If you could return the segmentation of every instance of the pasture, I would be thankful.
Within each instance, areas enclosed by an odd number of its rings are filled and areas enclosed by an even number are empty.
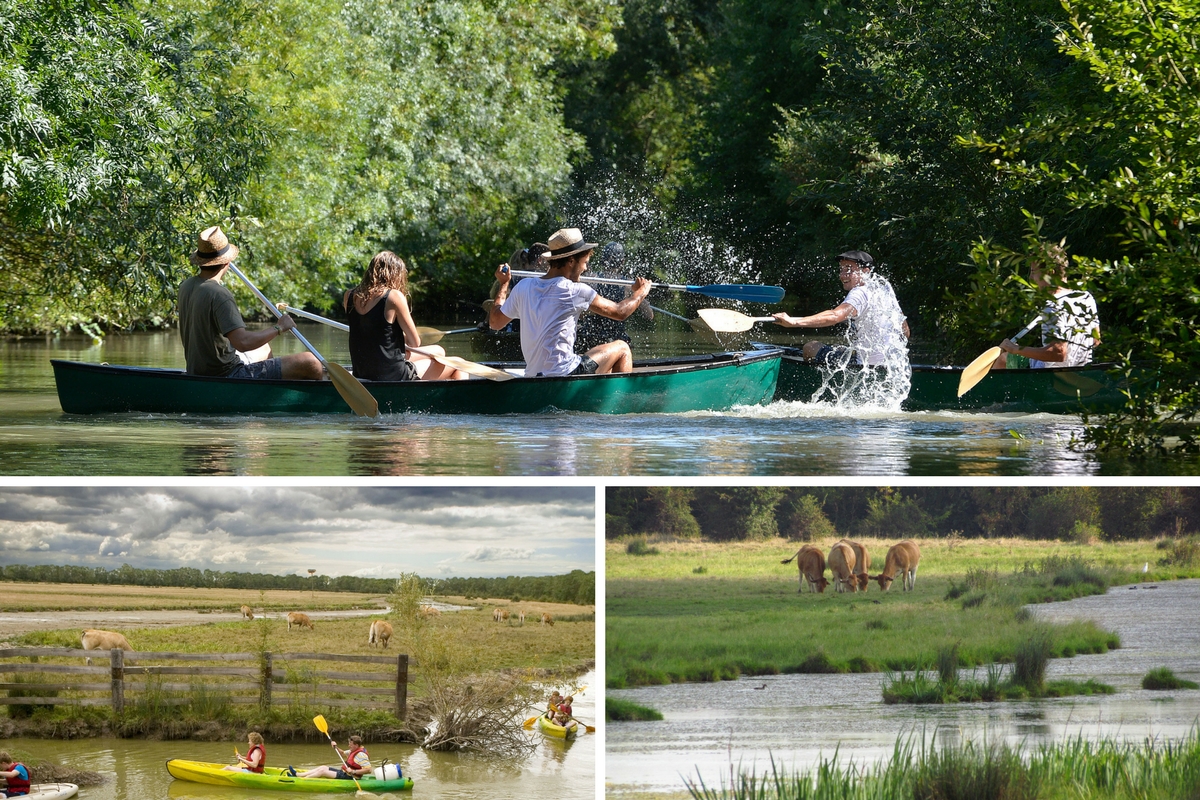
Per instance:
[[[1109,583],[1194,576],[1199,570],[1155,566],[1163,553],[1153,541],[1091,545],[1027,540],[920,540],[922,555],[914,592],[902,592],[899,583],[883,593],[873,581],[866,593],[797,594],[797,566],[779,564],[798,550],[801,544],[777,539],[765,542],[719,544],[696,542],[656,542],[657,555],[628,555],[625,543],[609,542],[606,554],[607,632],[607,684],[613,688],[674,682],[732,679],[742,675],[794,672],[868,672],[917,668],[934,663],[938,651],[956,645],[961,667],[1010,661],[1034,625],[1022,604],[1101,591]],[[1116,636],[1086,622],[1050,627],[1051,654],[1056,657],[1103,652],[1120,644]],[[871,574],[880,572],[890,540],[861,539],[872,555]],[[827,552],[835,540],[813,542]]]
[[[249,605],[255,610],[285,611],[294,609],[323,610],[352,610],[385,607],[385,597],[378,595],[343,592],[314,592],[302,591],[135,586],[8,582],[1,582],[0,591],[0,612],[72,610],[187,610],[203,612],[237,612],[241,605]]]

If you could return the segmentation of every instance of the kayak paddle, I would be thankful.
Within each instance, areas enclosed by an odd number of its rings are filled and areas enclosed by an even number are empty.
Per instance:
[[[776,322],[775,317],[752,317],[736,311],[726,309],[709,308],[697,310],[697,314],[712,331],[720,333],[740,333],[748,331],[758,322]]]
[[[762,303],[778,303],[784,297],[785,291],[783,287],[751,284],[728,284],[694,285],[662,283],[653,282],[650,287],[695,293],[711,297]],[[632,286],[635,281],[627,279],[604,278],[585,274],[579,279],[583,282],[626,286]],[[542,277],[543,273],[519,270],[512,270],[511,275],[518,277]]]
[[[464,372],[497,381],[511,380],[514,376],[506,372],[453,356],[438,356],[432,352],[409,346],[405,349],[424,355],[437,362]],[[476,328],[462,329],[446,332],[437,329],[417,326],[417,331],[421,338],[423,344],[434,344],[445,335],[452,333],[460,333],[477,330]],[[279,303],[279,309],[290,309],[290,313],[340,329],[348,331],[348,325],[308,312],[300,311],[290,307],[285,303]]]
[[[307,340],[297,329],[293,328],[289,331],[321,362],[337,391],[355,413],[361,416],[372,417],[378,416],[378,403],[366,388],[343,367],[336,363],[327,361]],[[282,317],[283,313],[265,297],[261,291],[251,282],[233,262],[229,262],[228,267],[259,299],[276,318]]]
[[[960,398],[982,380],[989,372],[1002,351],[999,346],[994,346],[986,351],[970,363],[963,371],[960,377],[957,394]],[[1015,342],[1031,331],[1041,320],[1043,316],[1039,315],[1011,339]]]
[[[357,778],[349,772],[349,765],[347,764],[331,738],[326,720],[323,716],[319,714],[312,720],[317,728],[329,739],[331,746],[334,750],[343,766],[346,773],[350,775],[358,788],[357,796],[370,796],[362,788]]]

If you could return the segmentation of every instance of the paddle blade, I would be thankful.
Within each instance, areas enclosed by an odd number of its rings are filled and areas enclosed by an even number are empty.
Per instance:
[[[741,333],[751,330],[755,323],[754,319],[742,313],[726,309],[708,308],[697,310],[697,315],[712,331],[722,333]]]
[[[319,731],[328,736],[329,734],[329,729],[326,721],[323,715],[318,715],[312,720]]]
[[[760,303],[778,303],[783,299],[785,292],[784,288],[779,286],[770,286],[739,284],[716,284],[705,286],[687,286],[687,291],[712,297]]]
[[[960,378],[957,395],[961,397],[983,379],[991,369],[994,363],[1002,351],[1000,347],[996,346],[991,348],[975,359],[964,369]]]
[[[416,330],[420,337],[422,345],[436,344],[447,334],[443,331],[435,328],[422,326],[417,326]]]
[[[526,729],[530,729],[538,718],[538,714],[529,718],[524,721],[523,726]]]
[[[355,413],[360,416],[371,417],[378,416],[378,403],[368,390],[342,366],[333,362],[326,362],[325,366],[330,378],[338,392]]]
[[[456,356],[435,357],[438,362],[464,372],[491,380],[501,382],[513,379],[513,375],[504,371],[466,360]]]

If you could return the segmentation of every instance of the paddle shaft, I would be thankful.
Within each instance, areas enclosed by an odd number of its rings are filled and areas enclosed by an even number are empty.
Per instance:
[[[284,315],[236,266],[232,261],[228,263],[229,268],[258,298],[262,303],[278,320]],[[290,332],[328,369],[327,361],[315,348],[294,326]]]
[[[707,286],[650,282],[651,288],[663,288],[676,291],[685,291],[710,296],[761,302],[777,302],[783,298],[784,292],[783,287],[746,284],[716,284]],[[604,278],[599,276],[584,275],[579,278],[584,282],[610,285],[633,286],[635,282],[631,279]],[[544,273],[521,270],[511,270],[510,274],[516,277],[538,278],[543,277]]]
[[[284,312],[313,321],[319,322],[343,331],[349,332],[349,325],[319,315],[292,307],[284,302],[276,305]],[[474,327],[447,331],[443,331],[433,328],[417,326],[417,331],[423,338],[429,336],[436,336],[440,338],[445,336],[479,331],[478,327]]]
[[[1042,315],[1039,315],[1032,320],[1020,331],[1012,337],[1012,341],[1016,342],[1022,338],[1027,334],[1042,321]]]
[[[683,316],[652,305],[649,307],[657,313],[661,313],[662,314],[690,324],[693,320]]]

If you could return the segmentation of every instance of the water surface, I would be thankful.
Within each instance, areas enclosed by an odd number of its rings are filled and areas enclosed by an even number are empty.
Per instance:
[[[1200,625],[1196,625],[1196,610],[1200,608],[1200,580],[1114,588],[1104,595],[1031,607],[1036,616],[1055,620],[1090,619],[1119,634],[1123,647],[1105,654],[1051,660],[1047,678],[1097,679],[1118,689],[1115,695],[1012,702],[915,706],[882,704],[883,675],[788,675],[746,678],[730,682],[647,687],[608,693],[653,707],[665,715],[662,722],[610,723],[607,727],[605,777],[609,791],[684,791],[683,777],[717,784],[739,768],[769,770],[771,757],[786,766],[808,769],[837,752],[842,761],[871,762],[891,756],[897,737],[910,733],[932,735],[945,744],[971,738],[1029,746],[1081,735],[1087,740],[1108,737],[1140,743],[1148,737],[1180,739],[1200,722],[1200,690],[1152,691],[1140,689],[1141,678],[1153,667],[1168,666],[1180,677],[1200,682]]]
[[[0,340],[0,473],[11,475],[712,475],[716,476],[831,475],[1005,476],[1200,473],[1200,457],[1163,464],[1105,460],[1069,447],[1083,430],[1078,418],[1069,416],[890,412],[782,402],[721,413],[613,416],[571,413],[499,416],[395,414],[371,420],[339,416],[65,415],[59,407],[49,362],[51,358],[150,366],[182,367],[182,352],[175,331],[108,336],[99,347],[83,336]],[[657,331],[635,338],[636,356],[666,355],[706,348],[695,334]],[[348,363],[344,335],[323,326],[305,324],[302,330],[326,357]],[[482,360],[468,336],[450,336],[441,342],[451,354]],[[298,345],[286,338],[280,352],[294,352]],[[786,332],[775,337],[793,343]]]

